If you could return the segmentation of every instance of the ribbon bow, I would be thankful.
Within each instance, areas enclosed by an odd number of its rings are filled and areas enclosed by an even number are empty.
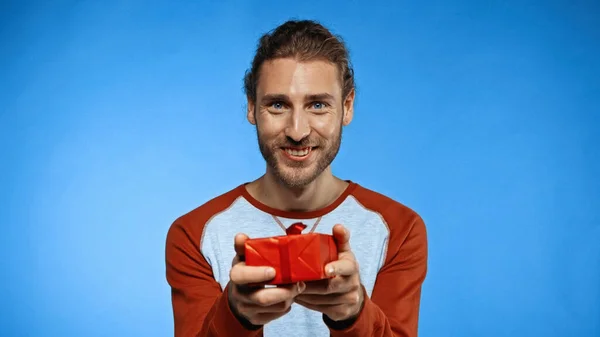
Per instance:
[[[298,222],[289,226],[286,230],[286,235],[299,235],[307,226],[304,224],[300,222]]]

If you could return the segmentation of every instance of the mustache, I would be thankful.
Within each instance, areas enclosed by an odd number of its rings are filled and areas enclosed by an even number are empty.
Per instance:
[[[320,145],[320,142],[307,138],[305,138],[299,141],[295,141],[295,140],[288,137],[287,136],[285,141],[278,142],[275,146],[279,148],[288,147],[316,147]]]

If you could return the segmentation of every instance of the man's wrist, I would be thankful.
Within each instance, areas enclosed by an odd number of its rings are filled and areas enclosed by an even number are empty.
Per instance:
[[[325,324],[330,328],[334,330],[345,330],[351,327],[355,324],[359,317],[362,310],[362,305],[361,308],[358,312],[358,313],[348,318],[341,320],[336,321],[330,318],[325,314],[323,314],[323,319]]]
[[[366,292],[364,288],[361,283],[361,293],[357,312],[353,314],[349,317],[341,320],[336,321],[327,316],[328,315],[323,314],[323,319],[326,325],[330,328],[334,330],[345,330],[353,326],[359,318],[365,306],[366,298]]]
[[[256,325],[252,324],[249,320],[240,313],[238,311],[233,301],[232,292],[232,288],[236,285],[229,283],[227,291],[227,299],[230,310],[233,315],[240,323],[245,329],[252,331],[258,330],[264,326],[261,325]]]

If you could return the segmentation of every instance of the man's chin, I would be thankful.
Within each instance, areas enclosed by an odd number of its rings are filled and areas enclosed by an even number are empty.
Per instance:
[[[283,184],[289,187],[297,188],[306,186],[316,179],[318,175],[314,171],[313,169],[307,168],[291,168],[277,168],[275,171],[278,178]]]

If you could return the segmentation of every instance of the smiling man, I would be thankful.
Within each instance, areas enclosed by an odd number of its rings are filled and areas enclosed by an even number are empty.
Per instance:
[[[334,176],[330,166],[339,151],[343,127],[353,121],[354,75],[344,43],[321,25],[312,21],[288,21],[260,39],[252,65],[245,78],[245,88],[248,101],[247,119],[256,128],[260,150],[266,162],[266,173],[252,182],[243,183],[175,220],[168,232],[166,246],[166,277],[171,287],[175,336],[312,336],[417,336],[421,288],[427,272],[427,242],[425,225],[420,216],[408,207],[350,180],[344,180]],[[338,259],[325,266],[329,279],[274,287],[250,286],[273,279],[275,271],[267,267],[246,266],[244,262],[244,242],[250,238],[285,235],[287,227],[300,222],[306,225],[306,232],[333,234],[338,250]]]

